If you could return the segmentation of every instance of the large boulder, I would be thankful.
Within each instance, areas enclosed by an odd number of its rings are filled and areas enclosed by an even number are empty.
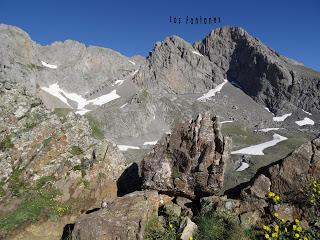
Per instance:
[[[141,172],[143,180],[143,187],[146,189],[153,189],[173,195],[178,195],[193,199],[218,193],[221,189],[223,185],[225,168],[230,156],[231,142],[228,137],[223,137],[220,131],[220,126],[216,117],[211,117],[209,113],[198,115],[196,119],[177,125],[170,135],[163,137],[150,153],[145,156],[141,163]]]
[[[144,231],[146,224],[153,214],[157,214],[159,206],[160,200],[158,193],[155,191],[144,191],[142,192],[134,192],[117,199],[98,211],[81,216],[76,222],[72,234],[72,239],[77,240],[85,240],[89,239],[102,240],[109,240],[113,239],[124,240],[134,240],[132,239],[142,240],[144,235]]]

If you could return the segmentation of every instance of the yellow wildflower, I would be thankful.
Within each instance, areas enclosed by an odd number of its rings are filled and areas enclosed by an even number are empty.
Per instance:
[[[275,211],[274,215],[277,219],[279,216],[280,215],[276,212]]]
[[[285,219],[281,219],[282,223],[285,223],[287,221]]]
[[[277,195],[274,197],[274,201],[278,202],[279,200],[280,202],[280,197],[281,196]]]
[[[275,225],[274,230],[276,232],[280,231],[279,230],[279,226],[277,225]]]
[[[273,238],[277,238],[278,237],[278,233],[274,232],[273,234],[272,232],[272,236]]]
[[[173,227],[173,226],[170,222],[169,226],[171,230]]]
[[[300,226],[298,226],[297,229],[298,232],[301,232],[302,231],[302,227]]]
[[[271,198],[275,196],[275,193],[274,193],[270,191],[268,194],[268,197]]]
[[[288,231],[286,227],[285,228],[285,232],[287,232]]]
[[[193,237],[191,236],[190,235],[189,240],[193,240]]]
[[[292,226],[294,231],[296,231],[297,227],[297,225],[294,225]]]
[[[271,239],[270,238],[269,234],[265,234],[265,238],[267,239]]]
[[[309,240],[308,237],[305,236],[303,239],[304,240]]]
[[[296,238],[299,238],[300,235],[297,233],[295,235]]]
[[[297,219],[295,219],[295,223],[298,224],[301,222]]]

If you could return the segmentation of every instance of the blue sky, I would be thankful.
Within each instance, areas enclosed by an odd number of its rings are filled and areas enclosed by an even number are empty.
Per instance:
[[[87,0],[56,0],[50,1],[30,0],[26,1],[18,0],[3,0],[0,7],[0,22],[17,26],[28,32],[33,40],[41,44],[49,44],[58,40],[73,39],[89,45],[96,45],[111,48],[120,52],[125,55],[130,56],[138,54],[146,56],[152,48],[154,43],[174,34],[179,36],[192,43],[203,38],[214,28],[222,26],[240,26],[244,28],[251,34],[257,37],[270,47],[282,54],[302,62],[307,66],[320,71],[320,0],[254,0],[237,0],[233,1],[219,0],[197,0],[171,1],[167,0],[159,1],[147,0],[143,1],[133,0],[129,1]],[[174,16],[216,16],[221,17],[221,24],[207,25],[175,25],[169,23],[169,15]]]

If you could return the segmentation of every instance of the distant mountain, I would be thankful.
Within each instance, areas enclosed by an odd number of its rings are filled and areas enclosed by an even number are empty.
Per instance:
[[[73,41],[56,42],[47,46],[42,46],[31,40],[27,33],[16,27],[1,24],[0,29],[0,62],[1,66],[0,81],[18,82],[43,100],[46,106],[51,109],[63,109],[85,115],[99,126],[107,138],[115,143],[133,160],[141,160],[141,154],[159,139],[178,122],[196,116],[199,112],[210,111],[220,116],[222,122],[227,122],[227,125],[244,126],[252,131],[262,129],[278,129],[282,131],[297,132],[303,136],[316,136],[319,129],[320,103],[320,73],[307,68],[295,61],[280,55],[239,27],[226,27],[213,30],[201,41],[191,44],[176,36],[171,36],[156,44],[146,59],[140,56],[127,57],[110,49],[89,46]],[[295,121],[302,121],[302,127]],[[273,118],[277,114],[281,118]]]

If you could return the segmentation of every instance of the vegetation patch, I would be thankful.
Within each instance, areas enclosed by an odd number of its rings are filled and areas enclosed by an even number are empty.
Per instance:
[[[89,124],[92,130],[92,136],[97,139],[99,140],[103,140],[104,138],[104,134],[102,130],[101,131],[99,123],[90,116],[88,115],[86,115],[87,118],[89,122]]]
[[[245,234],[243,229],[232,219],[225,216],[221,216],[216,213],[207,213],[205,214],[201,214],[197,217],[196,217],[195,221],[198,227],[198,230],[194,238],[198,240],[226,240],[226,239],[230,240],[234,240],[245,239]]]
[[[39,179],[33,186],[29,186],[28,190],[21,197],[22,201],[14,211],[9,212],[5,214],[0,217],[0,230],[5,233],[10,232],[22,225],[26,223],[32,223],[37,221],[44,217],[59,216],[63,215],[69,212],[69,206],[59,203],[55,198],[61,194],[57,189],[50,187],[47,183],[55,179],[51,176],[47,176]]]
[[[71,146],[71,148],[70,153],[74,156],[80,155],[83,154],[83,150],[78,146],[73,146],[75,145]]]
[[[14,144],[12,143],[11,138],[10,136],[6,136],[0,143],[0,151],[7,151],[12,148],[13,148]]]
[[[176,240],[176,232],[174,226],[171,224],[168,225],[170,226],[165,226],[165,224],[159,220],[159,218],[157,214],[154,214],[150,219],[146,225],[144,237],[145,240]]]
[[[43,146],[45,147],[49,145],[53,138],[51,137],[49,137],[43,141]]]

